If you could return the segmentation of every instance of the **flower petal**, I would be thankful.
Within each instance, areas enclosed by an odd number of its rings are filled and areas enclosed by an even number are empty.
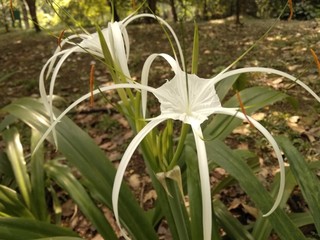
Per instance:
[[[274,74],[284,77],[293,81],[302,87],[307,91],[319,102],[320,102],[320,97],[308,86],[300,80],[297,78],[287,73],[277,70],[271,68],[255,67],[246,67],[248,68],[243,68],[230,71],[226,72],[222,74],[219,74],[211,79],[211,80],[214,85],[224,79],[231,76],[243,73],[248,73],[259,72],[263,73]]]
[[[107,32],[112,36],[108,36],[113,38],[113,46],[109,46],[110,52],[113,52],[113,57],[116,62],[120,67],[123,72],[123,73],[127,79],[131,79],[130,73],[129,72],[127,60],[127,56],[124,43],[123,34],[120,29],[120,25],[117,21],[113,23],[109,24],[108,29],[111,31]]]
[[[175,74],[176,75],[180,73],[182,71],[181,70],[177,61],[169,55],[164,53],[160,53],[162,54],[151,54],[146,60],[143,66],[141,77],[141,84],[147,86],[148,84],[148,78],[151,65],[156,58],[159,57],[163,57],[170,65]],[[145,91],[141,91],[141,100],[143,117],[147,116],[146,115],[147,96],[147,92]]]
[[[57,117],[55,119],[51,124],[44,134],[43,134],[36,147],[35,148],[33,153],[37,151],[39,147],[46,138],[59,122],[69,111],[82,102],[88,99],[93,95],[96,95],[101,93],[102,92],[108,91],[116,89],[126,88],[137,89],[141,89],[155,93],[156,89],[136,83],[134,84],[124,83],[122,84],[114,84],[114,85],[99,87],[101,88],[94,90],[91,94],[91,92],[86,94],[82,96],[70,105]]]
[[[134,138],[130,143],[125,152],[120,162],[115,178],[112,193],[112,202],[114,214],[117,223],[120,228],[123,235],[126,239],[130,239],[121,227],[120,219],[118,209],[118,202],[120,189],[123,177],[127,166],[134,152],[137,148],[138,146],[145,137],[152,129],[165,120],[167,119],[165,118],[157,118],[155,119],[154,119],[145,126]]]
[[[201,190],[202,204],[203,238],[205,240],[211,240],[212,222],[212,212],[211,193],[209,173],[207,156],[205,144],[203,140],[202,130],[199,124],[195,123],[191,125],[193,131],[197,152],[200,178]]]
[[[223,108],[218,108],[213,110],[213,113],[220,114],[224,114],[234,116],[243,120],[249,119],[254,126],[262,133],[269,142],[273,148],[277,157],[280,169],[280,184],[277,196],[273,206],[272,207],[268,212],[263,215],[264,217],[268,216],[274,212],[279,205],[281,201],[283,194],[285,186],[285,168],[284,163],[280,149],[278,145],[275,140],[266,128],[263,126],[257,121],[249,116],[245,116],[242,112],[237,111],[233,109]]]
[[[152,14],[145,13],[143,14],[139,14],[125,19],[123,23],[124,27],[130,23],[132,21],[139,18],[148,17],[155,19],[166,26],[168,28],[174,39],[178,49],[181,61],[183,71],[184,70],[186,70],[185,66],[185,62],[183,52],[179,41],[177,36],[172,28],[166,21],[161,18],[157,16]],[[176,61],[177,59],[177,57],[175,53],[174,54]]]

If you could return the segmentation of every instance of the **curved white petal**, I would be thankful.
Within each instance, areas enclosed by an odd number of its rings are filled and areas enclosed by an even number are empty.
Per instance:
[[[280,184],[277,196],[273,206],[272,207],[268,212],[263,215],[264,217],[268,216],[274,212],[279,205],[281,201],[283,194],[285,186],[285,168],[284,163],[280,149],[278,145],[275,140],[266,128],[254,119],[249,116],[246,116],[241,112],[226,108],[216,108],[218,109],[213,109],[213,113],[224,114],[234,116],[243,120],[249,119],[252,124],[260,131],[269,142],[273,148],[275,152],[276,156],[278,160],[280,171]]]
[[[78,47],[73,47],[75,48],[71,48],[70,51],[66,52],[60,59],[55,67],[53,72],[52,75],[49,90],[49,99],[50,109],[52,109],[52,104],[53,92],[56,79],[57,76],[60,69],[62,65],[69,56],[74,52],[80,51],[82,50]],[[50,112],[52,112],[51,110]]]
[[[141,84],[147,86],[148,84],[148,78],[151,65],[156,58],[159,57],[163,57],[170,65],[176,76],[177,75],[181,72],[181,70],[177,61],[169,55],[164,53],[159,53],[161,54],[151,54],[146,60],[143,66],[142,72],[141,75]],[[141,94],[141,100],[143,116],[144,118],[146,114],[147,93],[146,91],[142,91]]]
[[[75,38],[78,38],[85,39],[89,37],[89,35],[85,34],[76,34],[69,36],[62,40],[60,44],[61,45],[57,47],[53,55],[54,56],[61,51],[62,51],[61,49],[65,44],[78,45],[73,42],[69,41]],[[55,57],[51,62],[49,66],[46,78],[48,78],[49,75],[52,69],[56,59]]]
[[[44,134],[42,136],[34,150],[34,152],[36,152],[43,141],[47,138],[50,133],[64,116],[72,109],[79,104],[84,101],[88,99],[92,96],[91,93],[87,93],[78,99],[70,105],[57,117],[55,119],[51,124]],[[95,95],[100,94],[102,90],[102,92],[108,91],[116,89],[126,88],[137,89],[141,89],[155,93],[156,89],[152,88],[153,87],[144,86],[140,84],[135,83],[135,84],[124,83],[122,84],[116,84],[108,86],[104,86],[100,88],[93,91],[92,94]]]
[[[211,195],[210,180],[209,173],[207,156],[205,144],[203,140],[202,130],[199,124],[191,124],[194,136],[197,151],[200,180],[201,187],[202,207],[203,240],[211,240],[212,222],[212,212]]]
[[[129,18],[126,18],[124,22],[123,23],[124,27],[134,20],[139,18],[148,17],[155,19],[163,24],[168,28],[174,39],[178,49],[181,61],[183,71],[184,70],[186,70],[184,57],[182,49],[179,41],[177,36],[171,26],[163,19],[155,15],[146,13],[142,13],[144,14],[138,14]],[[177,57],[175,53],[174,54],[176,60],[177,58]]]
[[[145,137],[152,129],[165,120],[167,119],[165,118],[157,118],[155,119],[154,119],[145,126],[134,138],[130,143],[125,152],[121,160],[115,176],[114,183],[112,190],[112,203],[114,215],[117,223],[123,235],[126,239],[130,239],[121,227],[120,219],[118,209],[118,202],[120,189],[123,177],[127,166],[134,152],[137,148],[138,146]]]
[[[302,87],[307,91],[319,102],[320,102],[320,97],[308,86],[307,85],[297,78],[287,73],[277,70],[271,68],[255,67],[246,67],[248,68],[243,68],[229,71],[222,74],[219,74],[211,79],[211,83],[215,84],[228,77],[239,74],[244,73],[250,73],[257,72],[271,74],[275,74],[284,77],[293,81]]]
[[[114,59],[120,67],[126,77],[126,78],[131,79],[128,67],[127,61],[127,57],[125,47],[125,43],[123,37],[123,31],[122,33],[118,22],[115,22],[111,24],[110,23],[109,27],[111,31],[110,32],[113,38],[113,42],[114,46],[108,46],[115,52],[114,55]]]

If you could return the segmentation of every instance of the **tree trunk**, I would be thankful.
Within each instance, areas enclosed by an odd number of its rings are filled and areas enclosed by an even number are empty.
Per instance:
[[[170,0],[171,10],[173,17],[174,21],[177,22],[178,20],[177,11],[176,13],[175,3],[174,5],[175,1],[174,0]]]
[[[156,7],[157,0],[149,0],[147,1],[148,3],[149,9],[148,10],[153,14],[157,14],[157,10]]]
[[[26,3],[22,0],[20,0],[21,7],[22,11],[22,18],[26,29],[29,29],[30,27],[28,19],[28,14],[26,6]]]
[[[32,21],[34,25],[34,27],[36,31],[36,32],[40,32],[41,31],[37,17],[36,10],[36,0],[25,0],[29,8],[29,12],[31,16]]]
[[[209,19],[208,13],[207,0],[203,0],[203,4],[202,15],[202,19],[206,21]]]
[[[146,7],[144,8],[144,12],[157,15],[157,11],[156,6],[157,0],[148,0],[147,3],[148,7]],[[152,18],[145,18],[145,20],[144,21],[149,24],[152,23],[156,23],[154,22],[158,21]]]
[[[112,12],[113,16],[113,21],[117,21],[116,22],[120,21],[120,18],[117,11],[116,4],[116,0],[107,0],[108,3]]]
[[[8,34],[9,30],[9,24],[7,20],[7,9],[5,8],[2,0],[0,0],[0,8],[2,12],[2,14],[1,14],[3,19],[2,19],[5,29],[5,30]],[[0,21],[1,23],[1,19]]]
[[[241,0],[236,0],[236,24],[241,24],[240,20],[241,6]]]

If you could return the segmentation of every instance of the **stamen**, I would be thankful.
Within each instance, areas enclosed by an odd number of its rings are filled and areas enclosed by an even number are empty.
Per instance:
[[[90,76],[90,106],[92,107],[94,103],[93,91],[94,89],[94,75],[95,67],[95,63],[93,63],[95,62],[91,63]]]
[[[293,5],[292,0],[288,0],[289,10],[290,8],[290,14],[288,18],[288,20],[291,20],[292,19],[294,10],[293,9]]]
[[[57,42],[57,43],[61,50],[62,47],[61,44],[61,41],[64,35],[65,29],[64,30],[63,29],[59,35]]]
[[[317,66],[317,68],[320,76],[320,62],[314,50],[312,49],[310,49],[312,55]]]
[[[240,108],[246,119],[250,125],[250,126],[254,128],[254,126],[248,117],[246,113],[246,112],[243,102],[242,102],[240,94],[238,90],[236,90],[236,93],[237,99],[239,103]]]

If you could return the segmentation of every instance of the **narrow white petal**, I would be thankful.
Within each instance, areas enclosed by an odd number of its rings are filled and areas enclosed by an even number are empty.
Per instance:
[[[75,48],[72,48],[62,56],[60,60],[58,62],[53,72],[51,79],[49,91],[49,99],[50,109],[52,109],[52,105],[53,93],[55,83],[57,75],[61,67],[64,62],[72,53],[80,50],[81,49],[77,47],[73,47]],[[51,110],[50,112],[52,112]]]
[[[177,61],[169,55],[167,54],[161,53],[163,54],[151,54],[146,60],[143,66],[142,72],[141,75],[141,84],[147,86],[148,84],[148,78],[151,65],[156,58],[159,57],[163,57],[170,65],[175,74],[176,75],[180,73],[181,71]],[[143,116],[144,118],[146,114],[147,96],[147,92],[145,91],[141,91],[141,100]]]
[[[277,196],[273,206],[272,207],[268,212],[263,215],[263,216],[267,216],[273,213],[279,205],[281,201],[283,194],[285,186],[285,168],[284,163],[280,149],[278,145],[273,137],[266,128],[254,119],[249,116],[245,116],[242,112],[241,112],[226,108],[218,108],[214,110],[213,109],[214,113],[223,114],[234,116],[243,120],[246,120],[246,117],[250,120],[253,125],[262,133],[269,142],[273,148],[277,157],[280,169],[280,184]]]
[[[211,240],[212,222],[212,212],[211,195],[210,180],[209,173],[207,156],[205,144],[203,140],[202,130],[199,124],[192,124],[192,128],[195,140],[198,158],[198,162],[200,178],[201,190],[202,204],[203,236],[203,240]]]
[[[114,51],[114,57],[121,69],[126,77],[126,78],[131,79],[131,78],[128,67],[127,60],[126,49],[125,51],[123,36],[118,22],[115,22],[109,25],[110,26],[113,39],[113,41],[114,45],[111,47],[110,51]]]
[[[134,152],[137,148],[138,146],[145,137],[152,129],[165,120],[167,120],[164,118],[157,118],[159,119],[155,119],[150,122],[136,135],[127,148],[121,160],[118,168],[116,174],[112,191],[112,204],[115,218],[118,225],[123,235],[126,239],[130,239],[126,234],[122,228],[121,226],[119,214],[118,209],[118,204],[119,194],[123,177],[128,164]]]
[[[88,37],[90,35],[82,34],[75,34],[70,36],[69,36],[61,41],[60,46],[57,47],[53,55],[54,56],[56,56],[51,62],[49,66],[49,69],[47,73],[47,77],[46,77],[47,79],[52,69],[56,59],[58,53],[62,51],[61,48],[62,47],[66,44],[77,45],[76,43],[69,41],[75,38],[79,38],[83,39]],[[67,49],[65,50],[69,50],[71,49]]]
[[[87,93],[78,99],[70,105],[57,117],[55,119],[51,124],[44,134],[42,136],[34,150],[34,152],[36,152],[43,141],[47,138],[50,133],[60,121],[69,111],[82,102],[90,98],[91,97],[91,93]],[[125,84],[116,84],[109,86],[104,86],[99,89],[97,89],[93,91],[93,95],[101,94],[101,90],[103,92],[112,90],[117,89],[123,88],[140,89],[146,90],[154,93],[156,90],[154,88],[135,83],[136,84],[129,84],[123,83]]]
[[[220,74],[212,78],[211,81],[215,84],[228,77],[239,74],[244,73],[249,73],[258,72],[270,74],[275,74],[284,77],[293,81],[302,87],[307,91],[319,102],[320,102],[320,97],[308,86],[300,80],[297,78],[287,73],[277,70],[271,68],[255,67],[246,67],[248,68],[243,68],[229,71],[222,74]]]
[[[139,14],[126,19],[123,24],[124,24],[124,27],[130,23],[132,21],[139,18],[148,17],[155,19],[159,21],[167,27],[172,35],[174,39],[178,49],[181,61],[182,67],[182,68],[185,72],[186,68],[185,67],[185,62],[183,52],[179,41],[177,36],[172,28],[166,21],[159,17],[152,14],[145,13],[143,14]],[[175,59],[177,59],[177,57],[175,53]]]

